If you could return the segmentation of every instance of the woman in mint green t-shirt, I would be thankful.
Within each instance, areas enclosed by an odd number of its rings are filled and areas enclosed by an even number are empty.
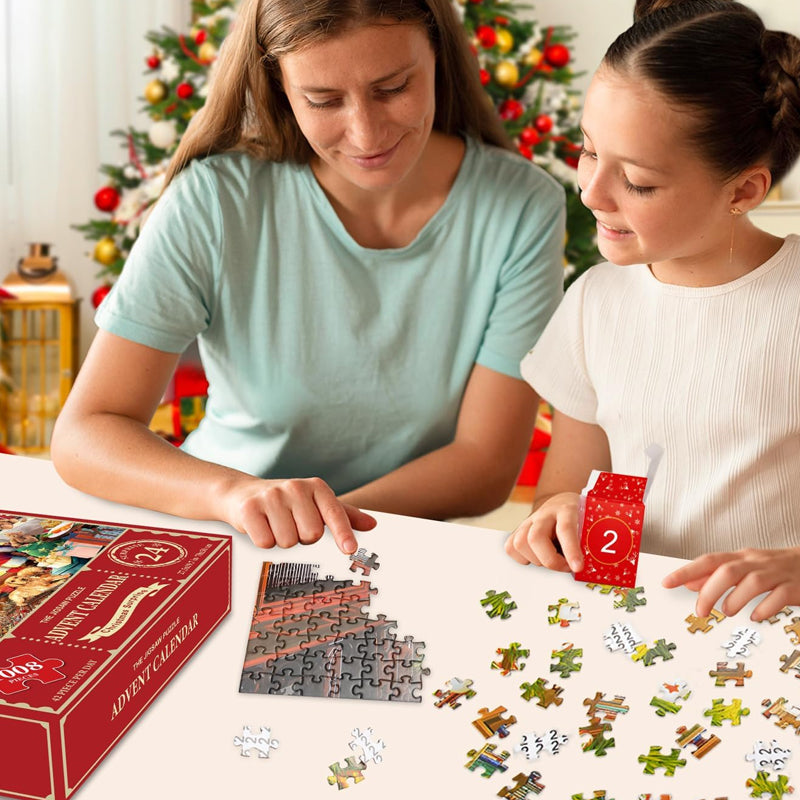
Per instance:
[[[51,454],[60,473],[71,485],[105,497],[186,517],[224,520],[265,548],[317,541],[327,524],[343,552],[355,550],[354,530],[370,529],[375,521],[357,507],[437,518],[482,513],[504,501],[517,476],[534,422],[538,398],[520,378],[519,364],[561,297],[564,196],[558,183],[512,150],[480,84],[466,38],[449,0],[361,3],[356,13],[331,0],[313,7],[281,0],[247,0],[220,56],[207,101],[182,139],[167,176],[168,187],[143,228],[119,281],[97,313],[98,333],[54,432]],[[147,426],[183,350],[196,338],[210,386],[205,418],[179,451],[150,432]]]

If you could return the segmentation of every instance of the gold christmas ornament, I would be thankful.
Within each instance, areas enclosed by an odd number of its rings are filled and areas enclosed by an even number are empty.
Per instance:
[[[502,86],[509,88],[513,87],[519,80],[519,71],[517,66],[512,60],[504,59],[497,63],[494,72],[495,80]]]
[[[542,59],[542,52],[536,48],[532,48],[530,52],[527,54],[523,60],[523,63],[528,66],[534,66],[540,63]]]
[[[113,238],[109,237],[102,237],[96,244],[93,253],[93,259],[105,266],[111,266],[120,256],[120,252]]]
[[[496,45],[503,54],[507,53],[514,47],[514,40],[512,34],[507,29],[499,28],[496,32]]]
[[[163,81],[156,79],[147,84],[144,90],[145,99],[152,104],[156,104],[162,101],[166,96],[168,92],[168,87]]]
[[[217,49],[210,41],[206,41],[198,48],[198,55],[201,60],[209,62],[213,61],[217,55]]]

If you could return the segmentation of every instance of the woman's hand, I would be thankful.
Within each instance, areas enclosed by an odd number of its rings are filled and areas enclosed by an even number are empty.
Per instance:
[[[697,591],[696,616],[708,616],[715,605],[727,591],[731,590],[718,609],[728,616],[734,616],[752,599],[764,593],[768,595],[756,606],[751,615],[751,620],[760,621],[771,617],[787,605],[800,605],[800,548],[769,550],[747,548],[734,552],[707,553],[663,578],[662,584],[666,589],[683,585],[692,591]]]
[[[562,492],[548,498],[510,534],[505,543],[505,550],[514,559],[522,564],[532,564],[553,570],[567,572],[576,572],[582,568],[583,560],[580,548],[579,523],[579,507],[580,495],[572,492]]]
[[[376,525],[376,520],[353,506],[340,502],[329,486],[319,478],[275,480],[250,479],[239,482],[226,493],[224,519],[237,530],[248,535],[256,546],[264,548],[288,548],[298,544],[312,544],[323,536],[325,525],[329,528],[339,549],[346,554],[352,554],[358,545],[352,530],[370,530]]]

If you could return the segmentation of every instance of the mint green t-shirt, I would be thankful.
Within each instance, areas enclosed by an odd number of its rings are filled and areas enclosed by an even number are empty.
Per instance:
[[[141,231],[119,280],[96,314],[97,325],[113,334],[166,352],[182,352],[196,337],[209,384],[206,416],[182,446],[189,454],[267,478],[320,476],[338,493],[349,491],[453,440],[463,391],[475,362],[519,379],[519,362],[538,337],[562,296],[564,221],[563,189],[546,172],[513,154],[468,140],[464,159],[446,202],[406,248],[366,249],[352,240],[307,165],[266,162],[241,153],[226,153],[195,161],[172,182]]]

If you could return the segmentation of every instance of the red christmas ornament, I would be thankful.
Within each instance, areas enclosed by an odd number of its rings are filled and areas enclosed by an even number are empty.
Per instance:
[[[526,126],[520,133],[519,137],[522,144],[527,146],[532,147],[540,143],[542,139],[540,132],[534,127]]]
[[[480,81],[483,86],[487,86],[491,79],[490,73],[486,69],[482,68],[480,70]]]
[[[481,45],[486,49],[493,48],[497,41],[497,35],[495,29],[487,25],[479,25],[476,29],[475,33]]]
[[[532,149],[523,143],[518,146],[519,153],[524,157],[529,160],[533,160],[534,155]]]
[[[566,66],[570,59],[570,52],[566,46],[562,44],[554,44],[548,46],[544,52],[545,61],[552,67],[559,68]]]
[[[534,125],[537,131],[543,134],[545,134],[552,130],[553,124],[552,118],[546,114],[539,114],[534,121]]]
[[[524,111],[524,107],[517,99],[510,98],[503,101],[500,105],[498,110],[501,118],[506,121],[512,121],[518,119]]]
[[[161,64],[161,58],[157,55],[153,54],[146,59],[146,63],[148,67],[152,70],[157,69]]]
[[[104,284],[95,289],[91,296],[91,302],[96,310],[108,294],[112,288],[110,284]]]
[[[194,93],[194,87],[189,82],[184,82],[179,84],[176,88],[176,93],[179,98],[185,100],[191,98]]]
[[[204,43],[207,39],[207,30],[200,30],[197,34],[194,39],[196,45],[200,45]]]
[[[113,212],[119,204],[120,200],[119,192],[112,186],[105,186],[98,190],[94,196],[94,202],[97,208],[101,211],[109,213]]]

